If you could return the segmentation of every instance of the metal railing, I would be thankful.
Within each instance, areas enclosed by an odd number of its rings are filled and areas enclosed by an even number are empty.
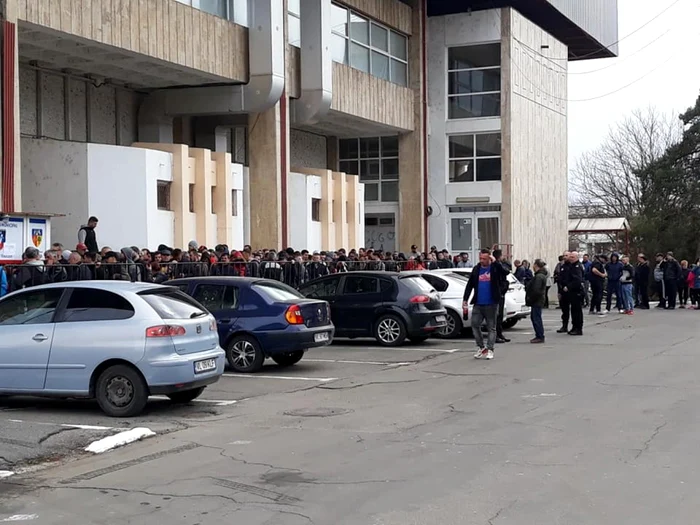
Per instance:
[[[3,267],[6,274],[8,286],[7,292],[43,284],[90,280],[121,280],[126,281],[160,283],[179,278],[211,276],[235,276],[258,277],[276,280],[295,287],[328,274],[358,271],[389,271],[396,272],[426,269],[449,268],[443,261],[424,262],[422,267],[413,261],[386,261],[342,261],[320,262],[270,261],[212,263],[198,262],[141,263],[91,264],[68,265],[58,264],[42,266],[26,264],[20,265],[7,265]]]

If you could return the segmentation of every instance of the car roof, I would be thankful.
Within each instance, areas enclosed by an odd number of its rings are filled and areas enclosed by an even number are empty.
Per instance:
[[[137,293],[145,290],[162,288],[162,286],[157,284],[152,283],[134,282],[114,280],[94,280],[92,281],[67,281],[34,286],[22,290],[27,290],[61,288],[86,288],[125,292],[132,292]]]
[[[354,271],[336,273],[327,275],[326,275],[313,280],[325,279],[333,277],[352,276],[364,276],[381,277],[396,278],[400,277],[407,272],[402,272],[380,271],[369,271],[371,270],[363,271]]]
[[[165,282],[166,285],[206,282],[212,283],[219,282],[241,285],[251,285],[260,282],[279,282],[274,280],[255,277],[227,276],[203,276],[201,277],[191,277],[174,279]]]

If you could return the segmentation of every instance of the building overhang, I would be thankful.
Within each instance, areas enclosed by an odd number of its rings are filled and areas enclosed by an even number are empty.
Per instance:
[[[569,60],[576,60],[617,57],[618,53],[617,39],[617,0],[543,0],[428,0],[428,16],[440,16],[506,7],[511,7],[569,47]]]

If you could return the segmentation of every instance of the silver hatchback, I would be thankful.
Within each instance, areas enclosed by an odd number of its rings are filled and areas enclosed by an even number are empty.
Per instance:
[[[224,371],[225,355],[218,343],[217,327],[213,316],[197,302],[176,289],[159,285],[113,281],[80,281],[33,287],[9,294],[0,300],[0,395],[38,395],[42,396],[95,398],[104,412],[112,417],[133,417],[145,408],[149,395],[166,395],[175,402],[189,402],[199,396],[206,386],[219,380]]]

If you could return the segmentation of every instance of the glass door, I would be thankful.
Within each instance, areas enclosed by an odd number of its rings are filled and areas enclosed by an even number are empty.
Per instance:
[[[463,252],[469,253],[471,263],[477,263],[479,252],[482,248],[491,249],[500,242],[500,212],[462,212],[450,214],[450,226],[451,252],[455,254]]]

